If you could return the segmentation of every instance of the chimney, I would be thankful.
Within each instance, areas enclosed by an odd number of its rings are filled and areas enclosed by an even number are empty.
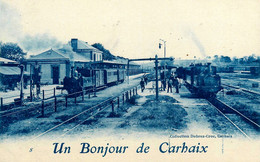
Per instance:
[[[78,39],[76,38],[72,38],[71,41],[71,46],[73,51],[76,52],[77,50],[78,43]]]

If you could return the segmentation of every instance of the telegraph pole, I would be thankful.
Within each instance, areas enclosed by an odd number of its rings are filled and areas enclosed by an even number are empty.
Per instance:
[[[129,83],[129,62],[130,62],[128,58],[127,68],[127,72],[128,80],[128,85]]]
[[[159,56],[155,55],[155,63],[156,77],[156,100],[158,100],[159,93],[158,82],[158,57]]]
[[[22,106],[23,103],[24,93],[23,92],[24,84],[24,80],[23,76],[24,72],[24,65],[20,64],[22,65],[19,65],[20,71],[21,69],[20,75],[21,73],[20,87],[20,102]]]
[[[32,92],[32,64],[30,64],[30,100],[32,103],[32,95],[33,97]]]
[[[37,91],[36,95],[37,93],[37,98],[39,98],[40,90],[40,67],[38,63],[36,61],[35,68],[35,78],[36,82],[35,80],[36,84],[36,93]]]
[[[96,76],[97,71],[96,68],[97,70],[96,65],[95,63],[94,65],[94,82],[95,80],[94,89],[94,96],[92,97],[97,97],[96,93],[97,87],[96,89],[97,85],[96,86],[97,83],[97,74]]]

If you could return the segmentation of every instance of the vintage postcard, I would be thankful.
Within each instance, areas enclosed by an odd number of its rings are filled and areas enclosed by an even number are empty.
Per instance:
[[[259,119],[260,87],[260,1],[226,0],[215,1],[209,0],[122,0],[73,0],[0,0],[0,133],[0,162],[20,161],[24,162],[31,161],[255,161],[260,161],[259,151],[260,145]]]

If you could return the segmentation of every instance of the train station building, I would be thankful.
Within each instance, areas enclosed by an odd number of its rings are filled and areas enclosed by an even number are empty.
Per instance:
[[[127,60],[120,61],[116,60],[112,61],[103,60],[102,51],[101,51],[90,45],[86,42],[74,38],[67,44],[63,45],[63,47],[59,49],[50,49],[36,55],[32,56],[26,60],[26,71],[30,73],[32,76],[36,75],[40,75],[40,84],[61,84],[65,76],[70,77],[71,75],[71,69],[83,68],[92,69],[126,69]],[[130,64],[130,68],[129,75],[140,73],[140,65],[132,63]]]
[[[70,76],[72,67],[90,67],[90,63],[99,62],[103,61],[102,56],[102,51],[99,50],[90,45],[86,42],[76,39],[71,39],[70,42],[59,49],[50,49],[39,54],[32,56],[26,60],[26,70],[31,74],[39,73],[41,79],[40,80],[41,84],[60,84],[65,76]]]

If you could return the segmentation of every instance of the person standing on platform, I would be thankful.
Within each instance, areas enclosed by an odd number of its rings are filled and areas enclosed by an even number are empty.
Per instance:
[[[171,78],[168,80],[168,86],[167,93],[169,93],[169,89],[170,89],[170,93],[172,93],[172,88],[173,82]]]
[[[177,77],[174,77],[174,81],[173,82],[175,83],[173,83],[175,87],[176,91],[176,93],[179,93],[179,82]]]
[[[141,90],[143,92],[145,88],[145,83],[143,79],[143,77],[140,82]]]
[[[146,75],[144,75],[144,81],[147,86],[148,83],[148,79]]]
[[[180,89],[183,83],[183,80],[181,78],[177,78],[179,79],[179,87]]]

